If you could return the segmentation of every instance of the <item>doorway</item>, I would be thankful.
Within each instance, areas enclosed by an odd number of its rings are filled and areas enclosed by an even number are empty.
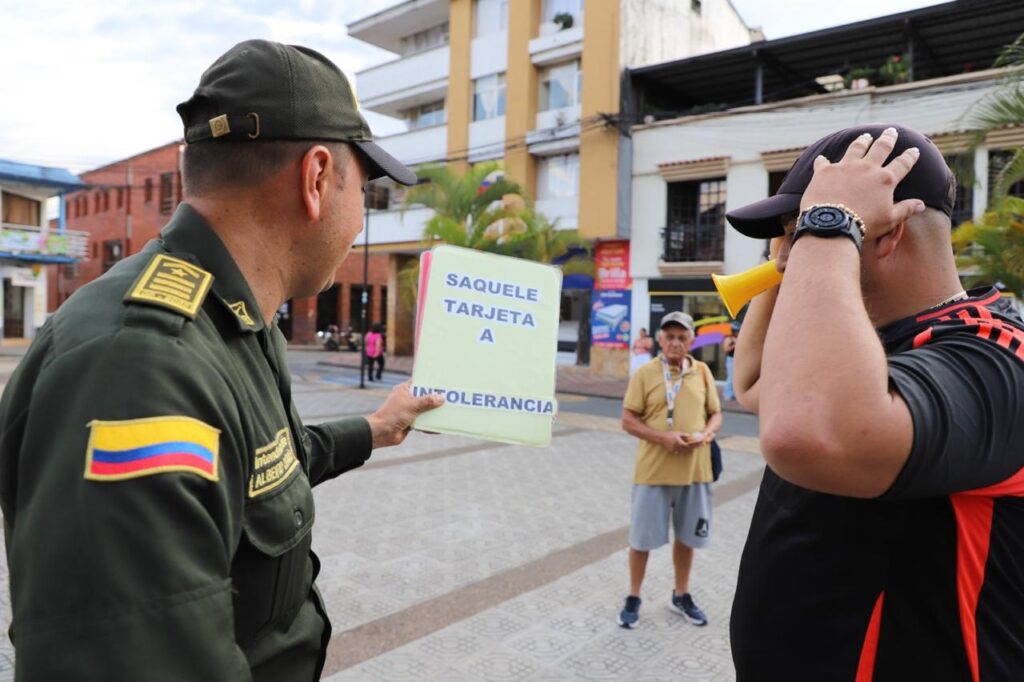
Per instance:
[[[3,279],[4,316],[3,323],[3,338],[24,338],[24,308],[25,288],[13,285],[10,279]]]

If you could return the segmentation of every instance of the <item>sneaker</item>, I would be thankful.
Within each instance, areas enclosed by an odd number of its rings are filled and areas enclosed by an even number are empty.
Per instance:
[[[669,607],[672,610],[682,615],[692,624],[696,626],[703,626],[707,625],[708,621],[704,613],[695,603],[689,593],[678,595],[673,591]]]
[[[641,603],[641,599],[637,596],[628,596],[625,601],[625,605],[619,615],[617,621],[620,626],[627,629],[631,628],[638,623],[639,615],[639,610]]]

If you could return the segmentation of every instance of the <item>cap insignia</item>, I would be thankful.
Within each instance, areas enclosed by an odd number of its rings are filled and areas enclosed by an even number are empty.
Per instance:
[[[231,133],[227,115],[223,114],[209,120],[210,129],[213,138],[217,138]]]

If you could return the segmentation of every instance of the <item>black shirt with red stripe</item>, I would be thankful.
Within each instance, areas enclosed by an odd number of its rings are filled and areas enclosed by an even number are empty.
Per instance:
[[[907,463],[889,490],[879,499],[865,500],[817,493],[786,482],[768,468],[762,482],[741,564],[730,629],[734,662],[739,682],[797,680],[858,682],[1024,681],[1024,323],[995,289],[971,291],[969,297],[896,322],[878,330],[888,355],[890,383],[906,401],[914,423],[914,443]]]

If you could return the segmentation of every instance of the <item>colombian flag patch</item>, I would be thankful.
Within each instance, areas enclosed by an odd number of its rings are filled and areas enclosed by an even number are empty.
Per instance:
[[[85,480],[114,481],[170,472],[183,472],[196,474],[211,481],[218,481],[219,430],[193,418],[182,416],[163,416],[157,417],[118,421],[95,420],[89,423],[90,435],[86,457]]]

